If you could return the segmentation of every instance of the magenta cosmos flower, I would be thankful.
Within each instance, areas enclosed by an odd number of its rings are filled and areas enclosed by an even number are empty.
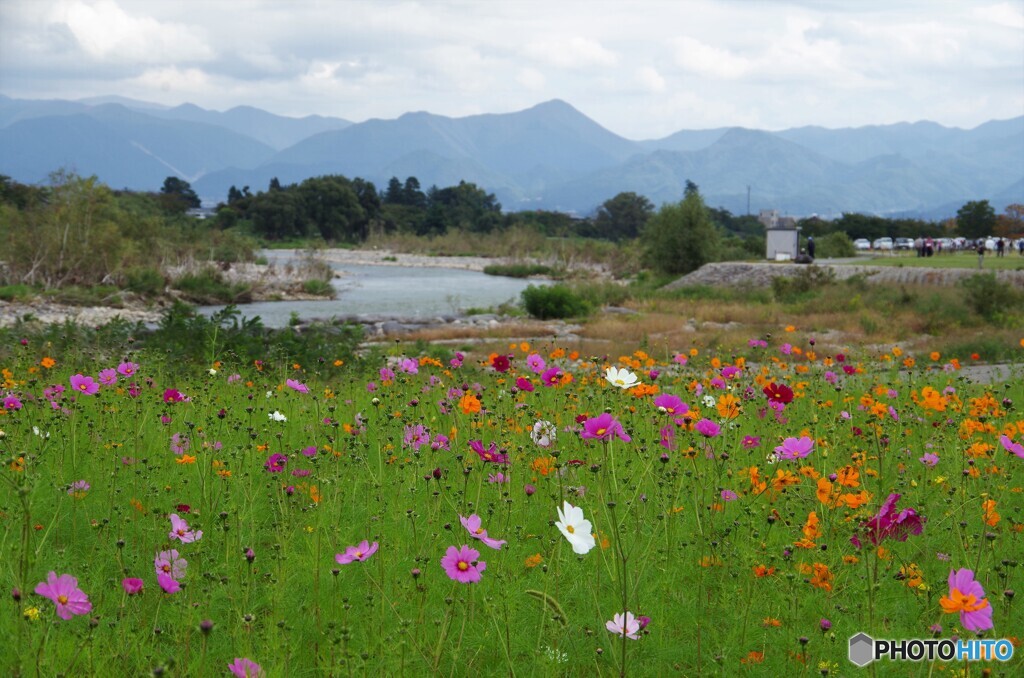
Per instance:
[[[482,520],[478,515],[473,514],[467,518],[460,515],[460,522],[472,538],[480,540],[487,546],[498,551],[506,542],[505,540],[497,540],[489,537],[486,530],[482,528]]]
[[[1001,435],[999,440],[1003,447],[1009,452],[1021,458],[1024,458],[1024,445],[1018,443],[1014,443],[1007,435]]]
[[[185,396],[179,391],[176,389],[170,388],[166,389],[163,395],[163,399],[165,403],[175,403],[180,402],[185,400]]]
[[[486,450],[483,446],[482,441],[478,440],[470,440],[469,444],[471,448],[483,461],[498,464],[511,464],[507,454],[499,452],[496,444],[493,441]]]
[[[179,540],[183,543],[189,543],[200,540],[203,533],[200,531],[191,530],[186,521],[181,518],[176,514],[172,514],[169,516],[171,523],[171,530],[168,537],[173,540],[175,539]]]
[[[139,365],[133,362],[121,362],[117,368],[117,372],[124,376],[132,376],[139,370]]]
[[[632,440],[625,432],[620,423],[616,420],[608,413],[604,413],[595,418],[587,419],[583,424],[583,430],[580,434],[582,438],[609,441],[615,436],[627,443]]]
[[[157,577],[158,584],[165,593],[172,594],[182,589],[180,583],[168,574],[160,573]]]
[[[538,354],[534,353],[529,355],[526,360],[527,366],[536,374],[540,374],[544,372],[546,368],[546,363],[542,357]]]
[[[927,519],[917,514],[914,509],[908,508],[897,512],[896,505],[901,495],[893,492],[883,504],[878,513],[872,518],[862,523],[861,527],[872,544],[876,546],[888,537],[900,541],[905,541],[910,534],[919,535],[923,530],[923,524]],[[856,534],[849,539],[855,547],[860,548],[861,544],[860,537]]]
[[[136,595],[142,592],[144,585],[144,580],[137,578],[124,578],[122,581],[122,587],[127,595]]]
[[[516,386],[520,391],[531,392],[535,390],[533,385],[531,381],[525,377],[519,376],[516,381]]]
[[[10,395],[5,397],[3,401],[3,409],[15,411],[19,410],[23,407],[22,403],[16,396]]]
[[[486,562],[479,561],[479,552],[463,544],[460,549],[453,546],[448,547],[446,554],[441,560],[441,564],[449,578],[460,583],[472,583],[480,581],[482,572],[486,569]]]
[[[982,586],[974,577],[973,571],[968,569],[951,571],[948,579],[949,589],[949,596],[940,598],[940,605],[945,613],[959,613],[961,623],[965,629],[975,632],[981,632],[993,628],[992,615],[992,608],[987,600]]]
[[[720,434],[721,430],[720,426],[713,421],[708,419],[700,419],[694,426],[695,430],[704,437],[711,438],[718,436]]]
[[[258,678],[264,675],[262,669],[259,664],[247,658],[235,658],[234,661],[227,666],[235,678]]]
[[[293,390],[300,393],[309,393],[309,388],[304,384],[296,380],[292,379],[286,379],[286,385]]]
[[[46,582],[40,582],[34,589],[35,593],[50,599],[56,604],[57,615],[65,620],[69,620],[75,615],[84,615],[91,611],[92,605],[85,593],[78,588],[77,579],[68,574],[58,575],[52,571],[48,573]]]
[[[365,561],[377,552],[380,544],[376,541],[371,544],[365,539],[357,545],[347,547],[344,553],[336,554],[336,562],[343,565],[351,563],[355,561]]]
[[[780,459],[784,459],[788,460],[804,458],[810,454],[814,444],[814,440],[806,436],[801,436],[800,438],[790,437],[786,438],[781,445],[774,448],[774,450]]]
[[[77,374],[70,377],[69,381],[73,390],[84,395],[95,395],[99,389],[99,384],[94,381],[91,377]]]
[[[105,386],[111,386],[117,383],[117,374],[116,370],[112,368],[108,368],[99,372],[98,377],[100,383]]]
[[[684,414],[689,410],[688,405],[677,396],[669,394],[661,394],[654,399],[653,404],[660,409],[671,415]]]

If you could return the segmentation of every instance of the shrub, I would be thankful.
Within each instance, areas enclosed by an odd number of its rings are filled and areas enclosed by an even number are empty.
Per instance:
[[[230,285],[225,282],[220,272],[214,268],[208,267],[195,272],[187,273],[175,281],[174,285],[187,299],[196,303],[210,304],[221,303],[242,303],[251,301],[252,291],[251,286],[243,284]]]
[[[143,266],[129,268],[125,275],[125,288],[129,291],[146,296],[157,296],[163,292],[166,282],[163,275],[156,268]]]
[[[329,282],[319,279],[311,279],[303,282],[302,287],[304,292],[311,295],[333,298],[335,294],[335,289]]]
[[[0,300],[11,302],[30,299],[36,294],[31,286],[23,284],[15,284],[13,285],[0,286]]]
[[[551,267],[539,264],[533,264],[518,263],[514,264],[492,264],[484,267],[483,272],[488,275],[501,276],[517,278],[525,278],[538,275],[549,275],[552,271]]]
[[[795,276],[781,276],[772,279],[772,290],[776,299],[780,301],[794,301],[802,296],[834,283],[835,275],[831,269],[812,265],[801,268]]]
[[[528,314],[539,319],[569,318],[587,315],[590,311],[590,304],[566,285],[562,284],[547,286],[538,286],[530,285],[521,293],[524,307]]]
[[[1013,317],[1019,317],[1019,310],[1024,302],[1024,295],[1009,284],[998,280],[994,272],[985,274],[978,274],[961,280],[958,284],[963,291],[968,306],[981,317],[991,323],[998,325],[1006,324]]]
[[[856,256],[856,249],[848,235],[843,232],[833,232],[815,240],[816,244],[815,253],[816,258],[847,258]]]

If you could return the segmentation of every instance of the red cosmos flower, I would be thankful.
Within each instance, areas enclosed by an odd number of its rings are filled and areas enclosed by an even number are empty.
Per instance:
[[[794,398],[793,391],[787,386],[783,384],[778,384],[772,382],[763,388],[763,392],[770,401],[784,404],[788,404],[792,402]]]
[[[509,358],[505,355],[496,355],[492,360],[492,367],[497,371],[503,373],[507,371],[510,367],[510,363]]]

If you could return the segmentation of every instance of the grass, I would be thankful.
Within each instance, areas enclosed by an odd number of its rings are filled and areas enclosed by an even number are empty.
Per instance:
[[[846,639],[859,631],[885,638],[972,636],[939,606],[951,568],[973,570],[993,611],[992,639],[1020,632],[1007,589],[1019,588],[1024,464],[998,441],[1001,433],[1024,438],[1024,422],[1014,404],[1024,402],[1024,346],[1018,343],[1010,379],[992,386],[961,378],[957,365],[971,362],[968,354],[928,355],[935,347],[849,345],[842,361],[820,339],[815,317],[790,328],[780,307],[731,300],[651,299],[642,315],[603,319],[633,332],[629,352],[588,352],[552,339],[501,346],[510,366],[494,369],[489,347],[459,346],[465,355],[418,340],[342,361],[269,350],[263,359],[239,358],[209,325],[181,331],[200,342],[187,359],[120,333],[57,345],[48,336],[6,332],[0,351],[5,408],[0,417],[0,589],[19,592],[0,606],[0,664],[11,674],[223,675],[234,658],[250,658],[271,675],[607,675],[849,674]],[[850,542],[892,493],[924,519],[922,532],[858,549]],[[32,592],[49,572],[72,575],[92,605],[85,615],[59,619],[53,601]],[[449,547],[465,544],[487,565],[476,584],[452,582],[440,562]],[[578,555],[554,523],[564,501],[578,507],[592,524],[573,533],[596,535],[593,549]],[[52,388],[127,362],[139,367],[93,395]],[[154,556],[172,548],[187,562],[179,591],[165,594],[157,584]],[[815,441],[807,458],[769,464],[765,458],[788,437]],[[607,631],[606,622],[625,611],[651,619],[635,640]],[[578,435],[602,412],[619,421],[624,435],[603,442]],[[795,399],[781,411],[770,409],[762,389],[769,381],[791,385]],[[648,391],[622,390],[605,381],[606,366],[634,371]],[[658,410],[652,386],[689,404],[689,417]],[[488,548],[459,523],[474,513],[501,549]],[[380,545],[366,560],[340,564],[335,557],[366,540]],[[172,512],[203,536],[187,543],[170,536]],[[539,420],[554,424],[554,445],[541,448],[530,435]],[[726,319],[750,320],[753,307],[765,331],[756,335]],[[128,596],[120,585],[125,576],[143,579],[142,594]],[[1019,652],[1010,665],[976,665],[1012,675],[1024,668]],[[701,418],[721,425],[720,434],[704,437],[693,426]],[[927,675],[936,666],[906,662],[900,675]],[[670,334],[690,316],[700,331]],[[546,387],[541,376],[554,367],[563,375]],[[939,457],[934,468],[918,460],[926,451]]]
[[[870,256],[860,256],[852,265],[897,266],[921,268],[958,269],[978,269],[978,255],[973,252],[956,252],[945,254],[938,254],[931,257],[917,257],[915,252],[900,251],[889,254]],[[1024,271],[1024,258],[1015,253],[1009,253],[1002,257],[997,257],[994,252],[989,252],[984,256],[982,269],[987,271],[1000,270],[1011,270]]]

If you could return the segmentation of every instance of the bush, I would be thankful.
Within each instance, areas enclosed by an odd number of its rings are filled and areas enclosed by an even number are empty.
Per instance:
[[[213,268],[208,267],[195,272],[186,273],[174,283],[174,287],[180,291],[187,299],[196,303],[206,304],[227,303],[243,303],[251,301],[252,295],[251,286],[242,284],[229,285],[224,280],[220,272]]]
[[[526,278],[531,276],[544,275],[548,275],[552,273],[551,267],[545,265],[535,264],[527,264],[520,263],[516,264],[492,264],[484,267],[483,272],[488,275],[501,276],[517,278]]]
[[[856,249],[849,237],[845,232],[834,232],[814,240],[816,244],[815,254],[816,258],[847,258],[856,256]]]
[[[994,273],[978,274],[962,280],[957,284],[963,291],[967,305],[976,313],[988,322],[997,325],[1004,325],[1013,317],[1019,317],[1019,310],[1024,302],[1024,294],[1014,288],[1008,283],[999,281]]]
[[[781,276],[772,279],[772,291],[777,300],[786,302],[795,301],[800,297],[834,283],[835,275],[831,269],[812,265],[801,268],[795,276]]]
[[[166,282],[163,275],[156,269],[152,267],[138,266],[129,269],[125,275],[125,288],[129,291],[146,296],[157,296],[163,292]]]
[[[333,298],[335,294],[335,289],[329,282],[319,279],[311,279],[303,282],[302,287],[303,291],[307,294],[324,297]]]
[[[569,318],[587,315],[590,311],[590,304],[566,285],[562,284],[547,286],[538,286],[530,285],[521,293],[524,307],[528,314],[539,319]]]
[[[31,286],[23,284],[16,284],[12,285],[0,286],[0,300],[10,302],[15,301],[28,300],[35,296],[35,291]]]

